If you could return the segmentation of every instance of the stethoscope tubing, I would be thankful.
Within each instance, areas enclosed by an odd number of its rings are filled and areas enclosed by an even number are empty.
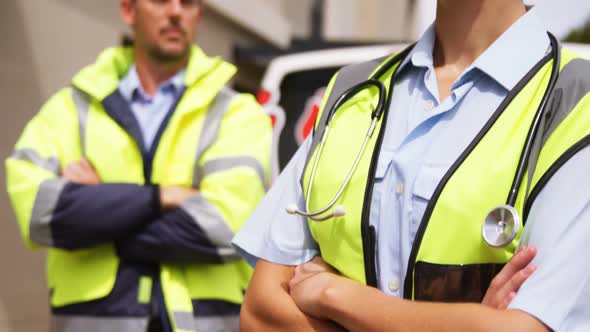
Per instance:
[[[507,199],[506,204],[511,206],[515,206],[519,188],[529,165],[531,155],[536,138],[538,134],[547,103],[552,93],[558,78],[561,64],[561,54],[560,45],[556,37],[549,33],[553,61],[551,74],[549,82],[537,111],[531,127],[525,141],[524,147],[517,168],[514,180]]]
[[[368,80],[360,83],[345,91],[341,95],[330,109],[324,125],[325,128],[312,167],[305,202],[305,212],[291,206],[286,210],[292,214],[298,214],[309,218],[315,221],[324,221],[334,217],[344,215],[345,211],[343,206],[338,206],[333,210],[338,210],[322,217],[318,217],[333,207],[340,198],[358,166],[367,144],[373,133],[377,122],[383,115],[385,108],[385,97],[387,93],[384,84],[376,80],[388,71],[395,62],[391,60],[383,66]],[[311,198],[312,185],[315,178],[318,163],[328,136],[330,124],[338,108],[359,92],[371,85],[379,88],[379,102],[371,116],[371,124],[368,130],[361,148],[344,181],[330,203],[323,208],[315,211],[310,211],[309,206]],[[561,62],[561,48],[557,39],[549,33],[553,63],[549,83],[537,110],[523,148],[512,185],[510,189],[506,204],[500,205],[492,209],[484,221],[482,228],[484,241],[489,245],[495,248],[501,248],[511,243],[520,228],[520,216],[514,207],[516,202],[518,191],[528,167],[533,148],[547,104],[558,79]],[[498,210],[502,211],[501,216],[510,216],[510,220],[517,222],[510,228],[515,234],[502,235],[502,243],[493,243],[486,235],[486,227],[490,229],[490,223],[494,222],[491,218],[493,213],[498,214]],[[505,225],[503,220],[496,220],[496,224],[503,229]],[[389,95],[387,100],[392,99]]]
[[[324,221],[345,213],[344,207],[341,207],[337,213],[332,213],[326,216],[318,217],[328,211],[340,198],[358,166],[359,163],[368,143],[374,132],[377,121],[381,118],[385,104],[386,89],[380,81],[371,78],[354,86],[343,93],[329,111],[325,124],[325,128],[313,163],[309,181],[305,203],[305,211],[290,207],[286,210],[290,213],[295,213],[309,218],[315,221]],[[375,110],[371,115],[371,122],[360,150],[356,157],[354,162],[338,191],[331,201],[322,209],[315,211],[310,211],[309,207],[312,187],[316,172],[318,163],[327,139],[330,127],[329,125],[338,108],[359,92],[372,86],[377,87],[379,98]]]
[[[539,105],[528,134],[518,163],[514,179],[510,189],[506,204],[496,206],[487,214],[482,225],[482,236],[486,244],[493,248],[503,248],[511,244],[516,237],[524,222],[515,207],[519,189],[526,172],[529,167],[531,154],[538,135],[547,104],[557,82],[561,65],[561,48],[558,41],[553,35],[549,33],[553,63],[550,79],[542,99]],[[526,192],[524,201],[526,201],[529,192]]]

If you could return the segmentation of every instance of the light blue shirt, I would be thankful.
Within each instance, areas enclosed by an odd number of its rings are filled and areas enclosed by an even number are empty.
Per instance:
[[[391,295],[401,297],[408,261],[414,238],[428,202],[437,185],[452,164],[467,147],[507,95],[546,53],[550,45],[545,28],[532,9],[502,35],[468,68],[464,71],[453,85],[450,97],[440,102],[432,57],[435,35],[433,26],[428,29],[402,64],[396,80],[386,131],[377,166],[370,213],[370,222],[377,230],[377,266],[378,288]],[[253,265],[258,258],[285,265],[298,265],[320,254],[317,245],[312,238],[305,218],[286,214],[285,207],[292,203],[304,206],[299,180],[305,165],[305,160],[310,144],[309,138],[296,153],[268,194],[236,237],[234,243],[249,263]],[[578,324],[581,316],[575,317],[566,307],[558,314],[551,314],[552,320],[547,320],[549,307],[540,307],[539,302],[547,304],[540,295],[538,289],[548,289],[533,282],[543,271],[552,278],[565,274],[561,271],[566,252],[555,258],[542,260],[544,250],[555,253],[548,244],[530,240],[531,245],[539,247],[538,271],[523,287],[512,306],[528,312],[541,319],[548,325],[557,329],[560,319],[567,317]],[[572,170],[566,175],[561,169],[551,182],[556,187],[544,197],[538,196],[532,209],[543,204],[543,212],[553,207],[557,211],[562,203],[563,182],[553,183],[555,178],[570,177]],[[557,212],[542,214],[538,210],[529,217],[529,224],[555,223]],[[581,282],[590,276],[590,268],[578,266],[584,260],[579,258],[578,262],[570,261]],[[527,229],[554,239],[559,238],[554,232],[540,226]],[[571,294],[565,295],[562,290],[567,284],[563,279],[552,293],[560,299],[567,299]],[[577,163],[573,173],[587,176],[586,164]],[[559,228],[577,223],[573,214],[571,220],[559,218]],[[578,211],[583,202],[590,203],[590,193],[586,193],[579,200]],[[590,154],[586,149],[580,153],[590,163]],[[587,314],[590,302],[578,310],[583,314]],[[578,253],[584,249],[583,242],[578,242]],[[526,233],[523,238],[527,241],[535,237]]]
[[[119,90],[130,106],[131,111],[138,122],[143,137],[145,149],[149,150],[162,123],[168,113],[182,93],[184,86],[185,69],[180,71],[167,81],[160,84],[154,96],[150,96],[143,91],[137,72],[134,64],[119,83]]]

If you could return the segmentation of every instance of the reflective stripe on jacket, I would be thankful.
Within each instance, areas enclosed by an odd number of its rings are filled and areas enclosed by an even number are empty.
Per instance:
[[[73,79],[71,88],[65,88],[52,97],[26,127],[11,156],[6,160],[8,189],[24,241],[30,247],[48,247],[48,280],[54,312],[59,314],[59,326],[76,326],[81,319],[127,316],[134,317],[129,322],[117,321],[126,326],[125,331],[140,331],[151,309],[152,297],[163,296],[170,323],[175,331],[192,331],[196,326],[225,320],[222,312],[205,308],[204,303],[241,303],[252,270],[239,257],[231,244],[232,235],[245,221],[264,194],[269,178],[271,135],[270,121],[252,96],[234,92],[224,87],[235,73],[234,67],[218,58],[207,57],[199,48],[193,47],[186,72],[184,92],[168,115],[155,141],[156,148],[144,148],[139,127],[117,89],[118,83],[133,62],[133,49],[109,48],[98,57],[96,63],[81,70]],[[175,234],[191,245],[195,255],[155,263],[148,257],[120,259],[126,249],[126,240],[144,232],[166,231],[168,223],[177,223],[191,232]],[[80,186],[60,177],[60,169],[82,157],[88,158],[104,183],[96,186]],[[180,208],[166,213],[160,212],[156,184],[194,187],[199,191]],[[176,250],[172,242],[165,252],[153,252],[154,257]],[[235,321],[235,309],[231,316],[226,319]]]

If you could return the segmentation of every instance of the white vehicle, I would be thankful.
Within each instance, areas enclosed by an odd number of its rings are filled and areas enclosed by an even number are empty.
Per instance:
[[[340,68],[349,64],[356,63],[400,52],[408,44],[393,44],[389,45],[349,47],[304,52],[281,56],[272,60],[264,75],[258,95],[258,100],[273,120],[274,132],[272,166],[272,177],[275,178],[291,157],[301,143],[311,131],[319,108],[325,87],[334,73]],[[583,55],[590,58],[590,45],[566,43],[566,47]]]

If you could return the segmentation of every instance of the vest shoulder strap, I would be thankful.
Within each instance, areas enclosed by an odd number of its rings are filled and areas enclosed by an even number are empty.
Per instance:
[[[387,56],[364,62],[350,65],[342,68],[338,73],[332,88],[329,92],[329,96],[328,96],[319,120],[314,128],[312,143],[308,152],[305,165],[307,165],[313,154],[315,149],[319,143],[323,134],[325,127],[325,123],[330,110],[342,94],[353,86],[368,79],[373,72],[390,56]]]
[[[535,140],[528,166],[528,186],[532,185],[532,180],[542,148],[562,122],[568,117],[584,97],[590,93],[590,60],[579,58],[574,58],[561,69],[558,79],[548,102],[547,109],[541,121],[541,131]],[[528,215],[530,208],[537,195],[548,180],[566,160],[558,160],[543,176],[544,180],[542,180],[533,188],[525,203],[525,210],[524,214],[525,220]],[[529,186],[526,191],[529,192]]]

